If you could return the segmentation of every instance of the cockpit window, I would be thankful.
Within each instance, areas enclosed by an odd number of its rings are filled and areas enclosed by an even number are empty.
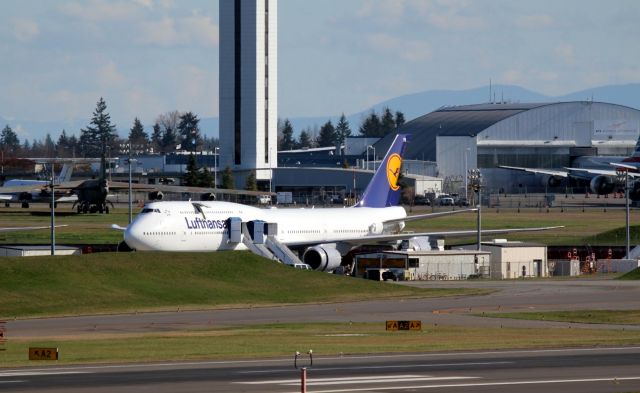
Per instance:
[[[160,213],[160,210],[158,209],[147,208],[143,208],[141,212],[141,214],[150,213]]]

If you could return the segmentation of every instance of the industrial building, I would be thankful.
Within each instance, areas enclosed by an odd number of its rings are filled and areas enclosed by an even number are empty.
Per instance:
[[[640,110],[610,103],[583,101],[579,102],[533,103],[492,103],[445,107],[407,122],[396,132],[410,134],[412,138],[405,155],[405,159],[433,161],[437,164],[437,176],[457,190],[464,188],[467,169],[480,167],[484,179],[483,184],[492,194],[501,191],[514,193],[524,186],[529,187],[529,192],[545,192],[549,179],[541,176],[497,168],[501,165],[535,168],[562,168],[580,165],[593,166],[591,158],[599,156],[626,156],[632,153],[640,132]],[[374,145],[377,151],[386,151],[394,136],[388,135]]]
[[[549,270],[547,264],[547,248],[545,245],[515,241],[508,241],[505,239],[494,239],[493,241],[487,242],[482,242],[482,250],[487,251],[491,254],[490,261],[490,277],[496,279],[530,278],[533,277],[545,277],[549,276]],[[476,245],[468,245],[460,248],[465,249],[475,249]]]

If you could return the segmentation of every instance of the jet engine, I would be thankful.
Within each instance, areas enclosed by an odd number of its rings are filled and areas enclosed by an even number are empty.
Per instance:
[[[215,194],[211,193],[203,193],[201,194],[200,195],[200,200],[203,201],[215,201],[216,199],[216,198]]]
[[[600,175],[591,179],[590,184],[590,188],[593,193],[600,195],[604,195],[609,194],[613,192],[615,188],[615,183],[613,179],[608,176]]]
[[[325,271],[332,271],[341,265],[342,257],[339,251],[333,245],[327,244],[323,244],[307,248],[304,252],[302,258],[303,262],[311,266],[314,270]]]
[[[148,199],[152,201],[159,201],[163,199],[164,195],[161,191],[153,191],[148,193]]]
[[[561,185],[564,179],[563,177],[555,176],[544,176],[542,179],[542,185],[544,186],[553,187],[557,187]]]
[[[32,194],[29,192],[20,192],[18,199],[20,201],[31,201],[33,198]]]

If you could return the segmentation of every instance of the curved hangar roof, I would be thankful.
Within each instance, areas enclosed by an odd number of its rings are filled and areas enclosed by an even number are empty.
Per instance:
[[[445,107],[407,122],[396,132],[386,136],[375,144],[376,150],[386,152],[396,133],[412,134],[405,153],[405,159],[436,161],[436,136],[465,136],[474,137],[491,127],[493,131],[491,136],[497,139],[533,140],[554,139],[559,134],[566,134],[567,124],[582,121],[632,119],[640,122],[640,110],[614,104],[590,102],[526,103],[494,103]],[[507,118],[516,122],[500,128],[499,123],[508,123]],[[638,136],[636,131],[634,136],[624,138],[636,141]],[[576,137],[571,129],[571,140],[584,139]],[[589,142],[592,135],[588,135]]]

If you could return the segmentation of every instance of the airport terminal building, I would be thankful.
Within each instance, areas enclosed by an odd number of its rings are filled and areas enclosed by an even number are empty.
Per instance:
[[[561,168],[575,166],[593,166],[600,156],[626,156],[632,154],[640,133],[640,110],[615,104],[587,101],[574,102],[534,103],[497,103],[444,107],[408,122],[397,131],[413,135],[410,143],[407,147],[405,158],[412,160],[436,161],[437,176],[443,178],[445,184],[457,184],[463,188],[465,174],[469,168],[481,168],[484,179],[483,184],[492,192],[517,192],[517,188],[528,187],[530,192],[544,192],[549,179],[542,176],[507,170],[497,167],[501,165],[535,168]],[[394,136],[389,135],[374,145],[378,151],[386,151]]]

